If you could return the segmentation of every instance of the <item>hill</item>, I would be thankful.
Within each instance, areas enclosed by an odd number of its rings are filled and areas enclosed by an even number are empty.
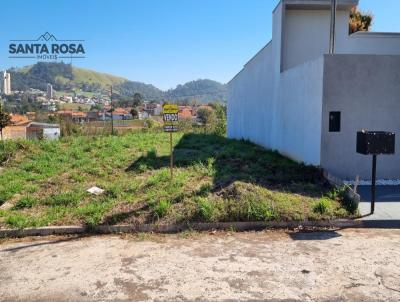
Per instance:
[[[200,100],[203,102],[212,102],[217,100],[224,101],[226,100],[226,94],[227,92],[226,85],[224,85],[215,81],[205,79],[203,80],[198,80],[189,82],[183,85],[179,85],[174,89],[167,91],[166,94],[167,98],[175,100],[184,100],[191,99]]]
[[[39,62],[33,65],[20,68],[14,68],[10,70],[13,90],[23,91],[32,88],[39,89],[45,91],[48,83],[52,84],[55,91],[70,92],[74,91],[79,92],[99,94],[107,94],[110,85],[113,85],[115,93],[125,97],[131,96],[135,93],[140,93],[148,100],[157,100],[166,99],[174,101],[190,100],[196,100],[201,102],[226,101],[226,86],[217,82],[210,80],[199,80],[190,82],[183,85],[179,85],[174,89],[163,91],[153,85],[135,81],[131,81],[121,77],[82,68],[75,67],[70,64],[51,62]]]

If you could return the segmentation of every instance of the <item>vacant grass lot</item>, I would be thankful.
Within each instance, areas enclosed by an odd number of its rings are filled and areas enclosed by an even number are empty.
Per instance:
[[[340,194],[325,183],[317,169],[298,164],[278,154],[244,141],[237,141],[211,135],[188,133],[174,133],[174,154],[176,166],[172,182],[169,173],[169,135],[165,133],[137,131],[120,136],[69,137],[56,141],[38,141],[0,142],[0,223],[0,227],[14,227],[21,228],[33,226],[81,224],[92,226],[100,224],[197,222],[204,221],[246,221],[324,219],[350,216]],[[91,195],[85,191],[92,186],[103,188],[106,192],[100,196]]]

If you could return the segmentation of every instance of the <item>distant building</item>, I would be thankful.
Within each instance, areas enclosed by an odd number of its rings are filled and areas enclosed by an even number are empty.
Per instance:
[[[46,95],[47,99],[53,99],[54,95],[54,93],[52,85],[49,82],[47,85],[47,93]]]
[[[150,117],[149,113],[146,111],[143,110],[145,109],[141,109],[138,113],[139,120],[141,120],[146,119]]]
[[[132,118],[132,114],[125,109],[123,108],[115,108],[113,112],[113,119],[116,120],[131,120]]]
[[[11,94],[11,75],[5,71],[4,71],[3,75],[3,79],[2,92],[3,94],[7,95]]]
[[[193,119],[194,114],[193,109],[192,107],[188,106],[179,106],[179,111],[178,116],[180,120],[185,119]]]
[[[6,139],[25,139],[26,137],[26,129],[27,127],[30,123],[30,121],[26,116],[17,114],[12,114],[11,117],[11,125],[8,126],[3,129],[3,138]]]
[[[28,119],[32,121],[36,119],[36,112],[27,112],[26,115]]]
[[[154,116],[161,115],[162,112],[162,108],[161,104],[153,103],[145,103],[144,106],[144,111],[146,111],[149,115]]]
[[[30,140],[44,139],[47,140],[58,140],[61,134],[60,128],[60,125],[56,124],[40,123],[35,122],[31,122],[26,128],[26,138]]]

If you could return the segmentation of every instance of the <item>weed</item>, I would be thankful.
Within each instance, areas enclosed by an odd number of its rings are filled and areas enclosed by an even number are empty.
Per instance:
[[[29,226],[30,222],[28,217],[25,215],[21,213],[17,213],[13,212],[15,213],[11,213],[6,217],[5,222],[8,226],[15,228],[22,229],[28,226]]]
[[[250,199],[246,204],[246,210],[247,220],[252,221],[262,221],[269,220],[273,219],[275,215],[273,211],[269,205],[264,202],[257,200]]]
[[[211,221],[213,217],[216,210],[215,209],[215,205],[206,198],[202,197],[200,197],[199,196],[198,201],[199,210],[201,217],[207,221]]]
[[[102,222],[106,214],[110,212],[119,217],[138,204],[138,209],[131,219],[143,221],[152,216],[172,223],[180,221],[237,221],[283,219],[292,220],[312,218],[323,219],[330,217],[347,217],[356,211],[356,205],[349,200],[343,190],[332,191],[323,185],[319,169],[297,163],[275,152],[267,150],[246,141],[237,141],[214,135],[204,135],[203,130],[193,126],[193,133],[177,133],[173,135],[175,166],[173,180],[170,179],[169,162],[169,136],[155,128],[146,132],[136,131],[116,136],[107,135],[97,136],[76,136],[64,137],[57,141],[0,141],[0,161],[4,166],[0,174],[0,204],[17,201],[14,208],[1,211],[0,225],[21,227],[76,223],[78,218],[83,224],[93,226]],[[86,190],[95,184],[106,190],[102,196],[87,195]],[[321,196],[325,196],[326,201],[319,205]]]
[[[315,213],[322,214],[326,214],[330,212],[332,208],[331,200],[330,200],[326,198],[321,198],[320,200],[313,205],[313,212]]]
[[[153,209],[155,216],[159,219],[165,216],[167,216],[166,215],[171,207],[171,203],[169,201],[165,200],[161,200],[155,205]]]
[[[19,200],[14,206],[13,209],[16,210],[26,208],[31,208],[35,205],[39,203],[40,202],[36,199],[28,196],[29,197],[24,197]]]
[[[61,194],[54,195],[48,198],[44,203],[45,205],[54,206],[77,206],[83,196],[82,192],[70,191],[72,192],[59,193]]]
[[[104,216],[107,211],[111,206],[111,203],[106,200],[101,201],[103,202],[92,202],[80,207],[76,210],[76,215],[84,221],[85,225],[90,226],[88,227],[93,227],[99,224],[102,220]]]
[[[205,183],[201,185],[199,190],[196,193],[197,197],[198,196],[206,197],[211,191],[212,187],[210,183]]]
[[[159,171],[150,176],[147,181],[147,185],[150,186],[154,186],[164,182],[170,181],[170,171],[167,169],[163,169]]]

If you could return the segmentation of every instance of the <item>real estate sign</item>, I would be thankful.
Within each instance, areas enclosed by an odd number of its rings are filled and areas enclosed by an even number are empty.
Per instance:
[[[175,104],[164,104],[163,107],[163,111],[164,131],[167,132],[176,132],[178,129],[178,124],[177,126],[178,118],[179,107]]]

